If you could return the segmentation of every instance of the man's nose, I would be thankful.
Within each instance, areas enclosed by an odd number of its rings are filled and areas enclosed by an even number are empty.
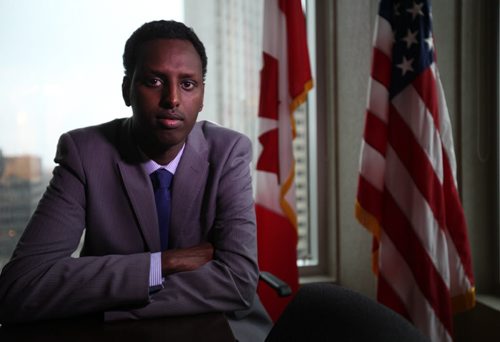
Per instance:
[[[164,87],[164,89],[162,93],[161,105],[167,108],[174,108],[179,106],[179,90],[175,84],[171,84],[169,85]]]

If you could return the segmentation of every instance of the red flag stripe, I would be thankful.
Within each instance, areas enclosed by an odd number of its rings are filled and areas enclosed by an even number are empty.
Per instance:
[[[381,51],[376,48],[373,51],[373,63],[371,73],[372,78],[377,81],[383,85],[387,88],[389,88],[391,77],[391,71],[392,67],[391,63],[391,59]]]
[[[387,147],[387,126],[378,116],[373,114],[372,112],[368,111],[366,115],[365,132],[364,139],[366,143],[376,150],[382,155],[385,155],[385,151]]]
[[[278,120],[279,102],[279,94],[278,96],[279,87],[278,83],[279,75],[278,63],[277,59],[265,52],[263,54],[263,67],[260,74],[261,80],[261,87],[259,105],[259,111],[258,116],[276,120]]]

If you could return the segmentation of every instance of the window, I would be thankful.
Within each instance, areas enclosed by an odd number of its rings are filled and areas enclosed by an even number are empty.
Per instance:
[[[145,22],[159,18],[181,20],[194,28],[206,46],[208,57],[208,69],[205,107],[199,118],[214,121],[246,134],[257,144],[257,124],[262,46],[262,19],[263,1],[224,1],[186,0],[182,1],[148,0],[139,5],[133,1],[63,1],[40,2],[35,0],[0,1],[0,45],[5,47],[0,55],[0,102],[2,109],[0,120],[0,269],[7,262],[27,222],[50,179],[57,140],[62,133],[72,129],[100,123],[119,117],[130,116],[130,109],[124,106],[121,96],[121,81],[123,76],[122,57],[124,43],[133,30]],[[295,142],[299,232],[298,261],[299,266],[313,266],[318,264],[316,159],[315,97],[313,88],[308,101],[296,113],[298,137]],[[302,1],[307,15],[309,50],[313,72],[315,68],[315,34],[314,1]]]
[[[0,1],[0,43],[2,50],[0,57],[0,103],[2,110],[0,117],[0,269],[7,262],[28,220],[51,177],[57,140],[62,133],[75,128],[104,122],[117,117],[130,116],[130,110],[124,106],[121,96],[121,81],[123,76],[122,55],[125,41],[136,28],[145,22],[158,18],[158,13],[165,13],[164,17],[183,20],[182,1],[149,0],[138,5],[135,1],[100,1],[96,0],[76,1],[56,0],[52,1],[20,0],[18,1]]]
[[[294,151],[296,158],[296,174],[297,202],[299,233],[298,258],[298,265],[303,267],[312,266],[316,266],[324,261],[320,260],[318,232],[318,192],[317,167],[318,163],[317,156],[317,143],[316,118],[317,114],[316,107],[316,92],[317,82],[308,94],[307,102],[302,105],[297,111],[295,115],[297,131],[297,137],[294,143]],[[315,38],[316,28],[315,12],[316,10],[314,1],[302,1],[305,8],[308,45],[312,73],[314,82],[316,82],[316,42]]]

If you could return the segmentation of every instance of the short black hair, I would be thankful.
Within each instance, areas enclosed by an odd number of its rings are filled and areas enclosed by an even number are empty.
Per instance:
[[[135,31],[126,42],[123,57],[123,62],[125,74],[127,76],[132,76],[136,65],[138,53],[141,44],[148,41],[156,39],[177,39],[190,41],[201,58],[203,80],[205,80],[207,69],[207,58],[204,46],[192,28],[188,27],[183,23],[172,20],[159,20],[150,22],[144,24]]]

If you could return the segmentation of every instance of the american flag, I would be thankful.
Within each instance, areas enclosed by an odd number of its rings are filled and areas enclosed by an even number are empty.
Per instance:
[[[457,188],[455,155],[453,148],[452,129],[436,63],[436,55],[432,27],[431,3],[423,0],[381,0],[375,30],[372,66],[364,135],[361,150],[356,212],[357,219],[373,233],[373,268],[378,277],[377,297],[379,301],[405,316],[434,341],[452,341],[452,313],[474,307],[475,293],[466,223]]]

